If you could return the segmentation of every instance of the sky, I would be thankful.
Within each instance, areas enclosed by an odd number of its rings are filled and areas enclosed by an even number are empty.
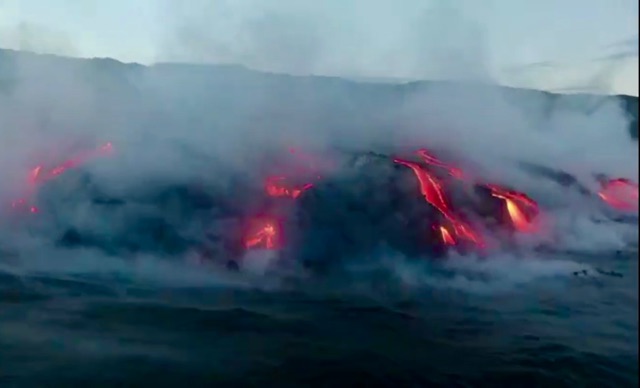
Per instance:
[[[152,63],[169,61],[176,62],[235,63],[262,70],[301,74],[335,75],[355,78],[396,79],[469,79],[497,81],[502,84],[565,92],[584,91],[638,95],[638,1],[632,0],[314,0],[0,0],[0,47],[83,57],[110,57],[126,62]]]

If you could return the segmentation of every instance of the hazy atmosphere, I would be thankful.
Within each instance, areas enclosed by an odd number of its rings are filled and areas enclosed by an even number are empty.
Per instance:
[[[316,74],[379,79],[475,79],[496,81],[503,84],[564,92],[583,91],[638,95],[638,3],[633,0],[546,0],[436,1],[406,0],[401,3],[391,0],[262,1],[258,0],[139,0],[85,1],[63,0],[0,0],[0,47],[84,57],[112,57],[125,62],[186,62],[235,63],[258,69],[299,74]]]
[[[580,386],[638,387],[638,26],[636,0],[99,0],[0,0],[0,387],[87,386],[291,387]]]

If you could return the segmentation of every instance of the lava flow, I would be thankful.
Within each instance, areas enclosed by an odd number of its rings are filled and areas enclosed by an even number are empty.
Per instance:
[[[520,232],[530,232],[534,230],[533,224],[533,220],[539,213],[539,208],[537,203],[525,194],[504,188],[494,184],[492,185],[482,185],[490,190],[492,196],[504,201],[510,221],[514,228]],[[449,165],[428,152],[426,149],[421,149],[416,152],[423,160],[427,164],[445,169],[449,175],[462,180],[465,176],[461,169]]]
[[[418,156],[420,156],[426,164],[442,168],[446,170],[450,175],[456,178],[461,179],[465,176],[464,175],[461,169],[451,166],[431,154],[425,149],[421,149],[416,152]]]
[[[278,249],[279,247],[280,228],[275,220],[267,218],[252,219],[249,226],[247,235],[244,241],[244,245],[246,249],[259,248],[271,250]]]
[[[246,249],[254,249],[259,248],[272,250],[279,249],[281,244],[280,239],[281,229],[276,218],[267,218],[257,217],[250,220],[250,225],[244,239],[244,245]],[[285,198],[296,199],[304,192],[314,186],[313,183],[306,183],[299,185],[291,184],[288,176],[281,175],[274,175],[266,177],[264,184],[265,194],[270,197],[281,197]],[[291,147],[288,153],[297,159],[289,164],[295,168],[283,168],[290,171],[294,177],[315,175],[317,179],[321,178],[315,174],[315,160]]]
[[[490,190],[492,196],[504,201],[509,218],[514,228],[520,232],[530,232],[534,231],[533,219],[538,215],[539,211],[538,204],[524,193],[508,190],[502,187],[495,185],[485,185],[486,188]]]
[[[29,172],[28,181],[31,187],[28,196],[31,197],[36,186],[50,180],[62,174],[69,169],[77,167],[95,158],[113,153],[113,146],[110,141],[90,151],[83,152],[50,169],[46,169],[42,165],[38,165]],[[21,198],[12,202],[11,207],[15,209],[27,210],[31,213],[37,213],[38,209],[34,206],[30,204],[31,201],[25,198]]]
[[[290,177],[282,175],[273,175],[266,177],[264,185],[266,194],[271,197],[286,197],[296,199],[305,191],[313,187],[313,183],[307,182],[307,183],[295,185],[290,183]],[[310,156],[299,152],[294,148],[289,148],[289,154],[295,157],[295,161],[290,161],[289,166],[285,169],[290,171],[294,177],[307,177],[314,176],[316,180],[321,178],[317,174],[317,161]],[[289,167],[293,165],[293,169]]]
[[[441,226],[439,228],[441,235],[443,243],[447,245],[451,245],[451,246],[456,244],[455,240],[453,238],[450,233],[445,227]]]
[[[108,142],[93,150],[81,153],[72,158],[67,160],[59,165],[47,170],[43,166],[39,165],[33,169],[30,174],[30,181],[34,183],[40,183],[51,179],[64,173],[66,170],[77,167],[94,158],[110,154],[113,150],[112,143]]]
[[[272,197],[289,197],[295,199],[299,197],[302,192],[311,188],[314,184],[309,183],[299,186],[289,187],[286,182],[286,177],[282,176],[274,176],[266,178],[265,183],[265,190],[267,194]]]
[[[466,223],[459,219],[449,206],[440,182],[433,175],[416,163],[396,158],[393,162],[406,166],[412,170],[418,181],[421,193],[425,200],[439,211],[450,224],[453,231],[453,235],[449,231],[446,227],[441,225],[440,228],[444,243],[451,245],[456,242],[453,236],[460,238],[472,243],[482,248],[484,244],[480,238]]]
[[[619,210],[630,211],[637,210],[639,198],[638,193],[638,185],[625,178],[620,178],[616,179],[611,179],[602,183],[602,187],[598,194],[600,198],[612,207]]]

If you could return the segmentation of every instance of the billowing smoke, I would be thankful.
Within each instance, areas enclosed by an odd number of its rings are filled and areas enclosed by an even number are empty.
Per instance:
[[[287,2],[274,7],[253,2],[198,1],[184,8],[169,2],[161,14],[167,27],[158,41],[158,58],[224,64],[161,64],[150,66],[125,64],[109,59],[80,60],[0,50],[0,165],[0,198],[7,203],[24,185],[24,176],[35,164],[64,159],[66,151],[112,141],[120,156],[108,165],[95,164],[93,174],[114,193],[127,193],[136,188],[168,182],[180,183],[195,180],[223,186],[229,192],[236,190],[226,177],[233,174],[246,177],[256,172],[266,155],[292,148],[318,150],[397,151],[425,147],[444,149],[459,157],[460,163],[497,182],[522,185],[534,190],[539,181],[517,169],[518,162],[529,162],[573,173],[587,186],[595,186],[594,173],[637,180],[638,172],[638,146],[629,136],[629,118],[620,99],[602,96],[559,96],[539,92],[500,88],[482,25],[451,4],[438,4],[420,11],[418,17],[407,17],[407,26],[381,26],[379,41],[366,40],[364,21],[353,22],[353,31],[340,41],[332,23],[357,20],[357,6],[344,8],[338,16],[331,7],[317,3]],[[360,83],[334,78],[257,73],[235,63],[273,72],[305,74],[331,72],[349,75],[359,71],[358,55],[362,61],[376,61],[375,71],[363,76],[381,74],[439,79],[433,83],[380,84]],[[74,214],[59,214],[58,225],[86,223],[107,233],[87,207],[74,207]],[[223,14],[226,25],[208,25],[209,13]],[[424,34],[423,40],[410,34]]]
[[[159,49],[159,56],[191,58],[196,61],[223,63],[243,63],[252,67],[269,71],[309,74],[327,73],[348,75],[355,72],[419,79],[466,81],[464,85],[439,84],[402,94],[402,100],[378,101],[384,108],[369,109],[368,120],[348,128],[323,121],[318,128],[309,121],[319,109],[319,101],[332,100],[341,105],[345,114],[360,115],[347,107],[360,98],[346,89],[319,88],[295,97],[297,109],[303,111],[305,129],[289,133],[284,127],[277,130],[288,139],[299,137],[315,142],[341,142],[360,147],[378,143],[437,143],[476,159],[497,159],[497,166],[504,165],[503,159],[539,162],[585,175],[598,171],[609,174],[633,177],[638,176],[637,145],[628,141],[629,118],[619,100],[595,96],[550,96],[540,93],[523,93],[491,87],[504,79],[496,70],[482,15],[472,4],[435,1],[419,7],[412,4],[403,9],[387,8],[381,2],[366,11],[380,28],[373,29],[357,16],[362,4],[353,2],[336,12],[332,2],[322,3],[287,2],[273,6],[249,1],[241,3],[200,1],[196,6],[181,7],[168,1],[163,20],[167,22],[166,37]],[[283,108],[273,107],[272,92],[268,85],[254,89],[257,98],[250,105],[261,113]],[[607,67],[581,80],[574,79],[578,88],[601,77],[614,76],[616,69]],[[336,32],[334,26],[351,25],[350,33]],[[227,24],[210,26],[210,19],[224,19]],[[403,16],[395,21],[384,13]],[[360,58],[368,64],[364,66],[352,58]],[[555,65],[555,72],[565,73]],[[610,85],[600,85],[606,91]],[[295,126],[295,119],[288,119]]]

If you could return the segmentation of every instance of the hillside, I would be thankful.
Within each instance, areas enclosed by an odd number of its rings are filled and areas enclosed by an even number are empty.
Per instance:
[[[301,77],[259,72],[238,66],[220,65],[161,64],[148,67],[136,64],[126,64],[110,59],[75,59],[6,50],[0,50],[0,93],[9,96],[24,93],[24,85],[42,95],[59,97],[62,101],[79,98],[84,109],[91,109],[101,115],[98,121],[106,126],[118,119],[145,125],[166,125],[172,123],[190,123],[194,130],[219,125],[234,127],[260,122],[265,131],[272,126],[332,127],[337,131],[369,126],[396,126],[393,113],[417,95],[436,89],[466,96],[477,94],[481,99],[484,92],[490,89],[499,93],[530,117],[543,118],[558,107],[567,108],[588,113],[604,103],[618,100],[630,119],[629,131],[633,138],[638,138],[638,97],[627,96],[565,95],[532,90],[424,81],[401,84],[355,82],[338,78],[309,76]],[[91,95],[91,103],[81,97]],[[42,116],[42,122],[48,122],[47,117]]]

